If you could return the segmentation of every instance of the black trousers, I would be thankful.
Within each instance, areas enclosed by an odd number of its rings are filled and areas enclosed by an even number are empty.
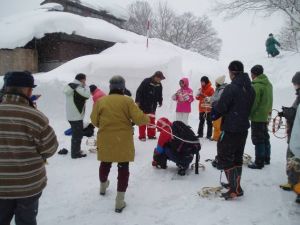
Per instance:
[[[12,199],[0,199],[0,224],[3,225],[10,225],[13,216],[15,216],[15,221],[16,225],[37,225],[36,218],[38,211],[39,199],[42,193],[40,193],[36,195],[31,197],[26,198]]]
[[[271,152],[270,137],[268,131],[268,123],[266,122],[251,122],[251,137],[253,145],[255,145],[255,152],[256,158],[261,158],[262,160],[266,159],[270,159]]]
[[[248,133],[248,131],[238,133],[226,132],[223,131],[217,144],[217,151],[218,169],[222,169],[226,170],[231,168],[235,166],[242,166],[243,164],[243,159],[244,149]]]
[[[81,143],[83,136],[83,120],[78,120],[80,121],[69,121],[69,122],[71,126],[72,131],[71,146],[71,156],[75,156],[79,154],[80,154],[81,147]]]
[[[198,130],[198,135],[201,137],[203,137],[203,133],[205,120],[206,120],[207,126],[207,133],[206,135],[209,139],[212,135],[212,123],[211,114],[210,112],[208,113],[203,112],[199,113],[199,121],[200,119]]]

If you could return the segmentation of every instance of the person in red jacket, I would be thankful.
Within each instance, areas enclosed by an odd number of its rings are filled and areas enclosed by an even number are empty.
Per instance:
[[[201,87],[198,91],[197,96],[196,94],[196,99],[199,100],[199,121],[200,119],[198,130],[198,137],[203,137],[203,132],[205,120],[206,120],[207,126],[207,132],[206,137],[211,140],[212,132],[212,125],[211,112],[211,108],[209,100],[212,95],[214,94],[214,90],[208,77],[207,76],[203,76],[202,78],[201,76]]]
[[[90,92],[92,94],[93,100],[94,105],[95,103],[98,99],[100,99],[104,96],[106,96],[106,94],[100,89],[95,85],[93,84],[89,86]]]

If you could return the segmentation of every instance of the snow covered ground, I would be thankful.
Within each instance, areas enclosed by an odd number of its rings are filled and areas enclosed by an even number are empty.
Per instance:
[[[82,141],[82,149],[88,153],[87,158],[72,160],[69,154],[65,156],[57,155],[49,159],[49,165],[47,165],[48,185],[41,198],[38,219],[38,223],[44,225],[62,224],[67,225],[92,225],[96,224],[113,225],[150,225],[154,224],[167,225],[198,224],[209,225],[298,225],[300,218],[299,205],[294,204],[295,194],[291,192],[285,192],[279,189],[278,185],[286,181],[285,168],[286,140],[277,139],[271,134],[272,154],[271,164],[262,170],[251,170],[244,166],[242,181],[245,196],[234,201],[223,201],[218,198],[206,199],[201,198],[196,194],[203,186],[218,186],[220,172],[213,168],[205,159],[212,158],[216,155],[216,143],[202,139],[201,162],[207,167],[196,176],[192,170],[186,177],[177,177],[175,164],[169,162],[168,170],[157,170],[151,166],[152,154],[157,142],[152,140],[142,143],[137,140],[137,128],[135,134],[136,160],[130,166],[131,175],[126,196],[127,207],[122,214],[115,214],[114,209],[117,175],[116,166],[111,170],[110,178],[111,184],[105,197],[99,195],[98,162],[95,154],[87,152],[86,139]],[[261,43],[270,30],[262,30],[263,23],[256,21],[254,25],[260,27],[257,34],[254,28],[246,22],[241,29],[243,21],[237,20],[226,26],[222,22],[218,25],[223,38],[225,34],[225,48],[222,52],[221,61],[216,61],[179,48],[169,43],[155,39],[150,40],[150,49],[145,49],[145,38],[128,32],[122,32],[109,30],[106,35],[116,34],[121,42],[100,54],[77,58],[50,72],[35,75],[38,86],[33,92],[43,95],[37,102],[38,108],[48,116],[56,132],[60,144],[59,148],[70,148],[70,138],[63,135],[64,130],[70,127],[65,117],[65,100],[62,92],[63,86],[72,81],[75,75],[80,72],[87,73],[87,84],[94,83],[108,93],[108,81],[112,75],[118,74],[125,77],[127,87],[135,94],[137,87],[144,78],[150,76],[157,70],[162,70],[168,79],[163,81],[163,89],[164,100],[163,107],[158,109],[156,117],[165,116],[172,120],[175,118],[175,102],[169,97],[179,88],[178,81],[183,76],[190,78],[190,84],[195,93],[200,84],[200,76],[207,75],[213,83],[216,77],[225,74],[229,83],[227,67],[231,60],[239,59],[244,63],[246,72],[255,64],[262,64],[274,87],[274,108],[279,109],[282,105],[290,107],[295,97],[291,81],[292,76],[299,70],[300,54],[284,52],[277,58],[268,58]],[[198,102],[193,102],[190,124],[196,131],[198,124]],[[249,137],[244,151],[254,157],[254,148]],[[92,108],[92,101],[88,100],[86,119],[87,121]],[[253,37],[243,30],[249,27],[249,32],[253,32]],[[253,39],[242,47],[247,37]],[[34,28],[35,33],[41,28]],[[69,24],[65,22],[59,26]]]
[[[67,225],[120,224],[130,225],[151,224],[173,225],[192,224],[219,225],[217,224],[244,225],[280,225],[284,224],[295,225],[299,223],[300,214],[298,205],[294,204],[295,194],[291,192],[284,192],[277,186],[286,181],[285,168],[286,140],[277,139],[271,134],[272,154],[271,165],[267,166],[262,170],[252,170],[244,167],[242,179],[242,186],[245,192],[245,196],[235,201],[223,201],[218,198],[206,199],[201,198],[196,194],[203,186],[218,186],[220,172],[213,168],[205,159],[213,158],[216,153],[216,143],[202,139],[201,162],[207,167],[196,176],[192,170],[188,176],[180,177],[176,175],[176,165],[170,162],[167,170],[157,170],[151,166],[152,154],[157,142],[152,140],[142,143],[137,140],[137,128],[135,134],[136,157],[135,162],[130,165],[130,178],[128,190],[126,194],[127,207],[122,214],[115,214],[114,209],[114,200],[116,192],[117,173],[115,165],[109,177],[111,184],[105,197],[99,195],[98,162],[95,154],[89,153],[83,139],[82,149],[88,153],[87,158],[72,160],[69,154],[65,156],[56,155],[50,159],[47,166],[48,178],[48,185],[44,192],[40,202],[39,223],[44,225],[61,224]],[[172,45],[167,45],[158,40],[154,40],[150,49],[146,51],[144,45],[137,43],[118,44],[99,55],[87,56],[76,59],[46,74],[36,75],[38,86],[34,92],[42,94],[37,106],[50,118],[50,122],[55,129],[61,148],[70,146],[70,138],[63,135],[63,131],[69,126],[65,119],[64,98],[62,91],[63,85],[73,80],[74,75],[78,72],[86,72],[88,84],[95,83],[107,92],[109,78],[116,73],[125,76],[127,87],[135,94],[136,89],[143,78],[151,75],[156,70],[161,69],[166,75],[167,79],[163,81],[164,91],[164,102],[163,107],[158,109],[158,117],[165,116],[173,120],[175,116],[175,103],[169,98],[178,88],[178,81],[184,75],[191,79],[191,85],[195,92],[199,85],[201,75],[208,75],[212,81],[221,74],[225,74],[229,83],[227,67],[231,59],[227,61],[217,62],[187,51],[181,50]],[[295,98],[291,78],[299,68],[300,55],[284,52],[281,57],[273,59],[263,55],[255,55],[242,59],[248,72],[253,65],[259,63],[263,65],[267,74],[274,85],[274,108],[280,109],[281,105],[290,106]],[[198,122],[197,102],[194,102],[189,124],[196,130]],[[244,152],[254,156],[254,149],[249,138]],[[86,119],[88,120],[92,105],[89,99]]]

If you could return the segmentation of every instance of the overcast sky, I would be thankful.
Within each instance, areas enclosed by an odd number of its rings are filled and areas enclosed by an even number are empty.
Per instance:
[[[278,14],[263,18],[263,17],[256,15],[252,13],[243,15],[231,20],[226,21],[220,16],[213,14],[210,10],[214,1],[212,0],[167,0],[172,8],[179,13],[190,11],[197,15],[207,14],[212,20],[214,28],[218,31],[219,36],[223,41],[222,55],[240,55],[243,53],[255,53],[258,45],[264,52],[264,42],[269,33],[278,33],[283,23],[283,17]],[[30,10],[39,7],[39,3],[43,0],[0,0],[0,20],[4,17]],[[135,1],[136,0],[114,0],[122,3],[125,8],[128,3]],[[158,0],[148,0],[148,2],[155,5],[160,1]],[[111,2],[112,0],[106,0]]]

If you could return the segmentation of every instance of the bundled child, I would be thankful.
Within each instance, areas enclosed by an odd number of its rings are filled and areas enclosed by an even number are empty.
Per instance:
[[[189,88],[189,82],[188,78],[182,78],[179,82],[180,88],[172,97],[173,100],[177,102],[176,113],[176,120],[184,122],[186,124],[188,124],[188,118],[191,111],[191,103],[194,101],[193,92],[191,88]]]

